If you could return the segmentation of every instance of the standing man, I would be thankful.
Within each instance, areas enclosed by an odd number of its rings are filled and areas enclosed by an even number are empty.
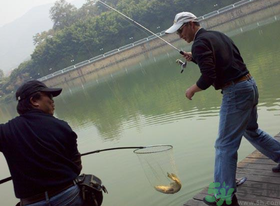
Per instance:
[[[207,196],[203,199],[207,205],[216,205],[221,199],[224,205],[228,205],[224,200],[231,203],[231,205],[238,205],[237,199],[235,195],[236,189],[236,182],[237,152],[243,135],[257,149],[265,155],[276,162],[280,163],[280,143],[272,137],[258,128],[257,118],[258,90],[254,79],[250,74],[245,64],[237,47],[231,39],[221,32],[211,31],[201,28],[200,24],[196,16],[189,12],[180,12],[175,17],[174,24],[165,33],[172,33],[177,32],[180,38],[184,39],[188,43],[193,42],[191,52],[185,52],[184,55],[187,61],[192,61],[198,65],[200,69],[201,75],[196,83],[186,90],[186,97],[191,101],[196,92],[205,90],[212,85],[216,90],[222,90],[223,97],[220,112],[219,134],[215,143],[216,154],[215,155],[215,163],[214,182],[217,193],[213,197]]]
[[[53,116],[55,107],[53,97],[60,95],[62,88],[48,88],[44,83],[35,80],[24,83],[16,92],[17,106],[17,110],[20,116],[16,117],[5,124],[0,124],[0,150],[4,155],[8,164],[12,178],[16,197],[20,199],[20,205],[37,206],[55,205],[64,206],[81,206],[83,201],[80,195],[80,190],[74,181],[79,174],[82,168],[80,154],[77,148],[77,136],[66,122],[58,119]]]

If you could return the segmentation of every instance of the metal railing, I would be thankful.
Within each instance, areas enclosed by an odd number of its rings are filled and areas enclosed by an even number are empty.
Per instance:
[[[155,35],[151,35],[151,36],[123,46],[117,49],[112,50],[103,54],[93,57],[88,60],[83,61],[71,66],[65,68],[61,70],[57,71],[53,73],[40,78],[37,80],[42,81],[47,80],[54,77],[73,70],[87,65],[92,64],[92,63],[116,54],[123,51],[130,49],[134,47],[145,43],[157,38]],[[256,0],[242,0],[240,1],[235,3],[231,5],[224,7],[220,9],[206,14],[197,18],[200,20],[205,20],[212,17],[235,8],[251,2]],[[165,35],[165,30],[161,32],[157,33],[157,35],[161,37]]]

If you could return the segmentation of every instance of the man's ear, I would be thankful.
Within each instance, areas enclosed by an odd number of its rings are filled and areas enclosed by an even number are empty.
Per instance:
[[[190,26],[193,30],[195,27],[195,23],[192,21],[190,21]]]
[[[31,96],[29,100],[33,107],[35,108],[39,107],[39,103],[38,100],[37,100],[32,97]]]

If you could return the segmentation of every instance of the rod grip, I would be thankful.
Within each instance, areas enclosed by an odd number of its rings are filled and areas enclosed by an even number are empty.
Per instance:
[[[183,55],[184,55],[184,52],[180,50],[180,52],[179,53]],[[196,63],[192,57],[191,61],[194,63]]]

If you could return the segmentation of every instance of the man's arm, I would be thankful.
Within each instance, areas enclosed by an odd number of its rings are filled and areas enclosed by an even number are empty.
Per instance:
[[[208,46],[206,42],[198,41],[200,42],[196,42],[196,45],[193,45],[193,52],[195,53],[188,52],[184,52],[184,56],[188,61],[190,60],[198,64],[199,67],[201,72],[201,76],[197,82],[189,88],[187,89],[185,94],[188,99],[191,100],[195,93],[206,89],[212,85],[216,77],[215,62],[212,50],[211,51],[210,46],[209,44]]]
[[[78,168],[79,170],[79,173],[82,169],[81,154],[79,152],[75,155],[74,156],[72,159],[72,160],[74,163],[74,165],[75,163]]]
[[[211,43],[206,40],[201,40],[194,43],[193,48],[192,55],[199,67],[201,72],[201,76],[196,83],[197,86],[203,90],[205,90],[211,86],[214,82],[217,77],[216,70],[216,64],[214,54],[212,50],[212,48]]]
[[[74,137],[70,139],[72,139],[70,149],[69,147],[70,157],[71,161],[77,166],[77,170],[79,170],[76,172],[80,173],[82,169],[82,166],[81,155],[78,149],[77,140],[78,137],[76,133],[72,130],[70,126],[69,127],[71,130],[71,136]]]

